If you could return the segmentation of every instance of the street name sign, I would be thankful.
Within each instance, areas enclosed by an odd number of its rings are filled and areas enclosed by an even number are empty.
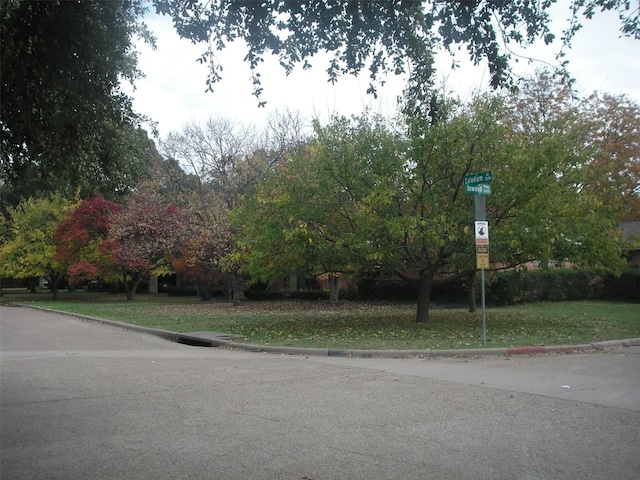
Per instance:
[[[464,182],[465,186],[473,185],[484,184],[493,180],[493,173],[490,171],[484,171],[486,172],[481,172],[470,175],[464,177]]]
[[[465,184],[466,193],[478,195],[491,195],[491,185],[482,183],[480,184]]]

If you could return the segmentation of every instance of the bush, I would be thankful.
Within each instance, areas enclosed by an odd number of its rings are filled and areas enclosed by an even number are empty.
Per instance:
[[[540,296],[538,281],[535,275],[530,275],[529,271],[504,271],[502,272],[487,272],[485,275],[485,292],[487,302],[493,305],[512,304],[536,301]]]
[[[607,275],[603,281],[603,286],[601,294],[603,299],[637,302],[640,302],[640,269],[636,268],[628,268],[618,277],[611,275]]]
[[[455,282],[437,283],[432,286],[431,298],[431,302],[448,303],[468,303],[468,280],[461,279]],[[476,293],[479,297],[480,291],[479,282],[480,276],[479,273],[476,277],[476,285],[477,283]]]
[[[588,269],[557,268],[548,270],[524,270],[490,271],[485,273],[486,302],[491,305],[502,305],[548,301],[609,300],[632,301],[640,301],[640,269],[627,269],[618,277]],[[412,302],[417,300],[417,289],[398,279],[367,278],[360,279],[355,289],[341,290],[339,298],[343,300],[363,301],[372,300]],[[320,290],[304,290],[295,292],[252,289],[245,292],[246,298],[259,301],[291,299],[306,300],[328,300],[328,293]],[[468,287],[466,279],[457,282],[437,283],[432,287],[431,301],[435,303],[466,303],[468,299]],[[476,275],[476,296],[480,295],[480,275]]]
[[[178,297],[193,296],[199,296],[199,292],[197,286],[193,285],[179,286],[173,286],[169,285],[171,286],[165,287],[165,291],[167,292],[168,296]],[[209,292],[212,298],[215,297],[224,297],[224,289],[220,286],[216,285],[209,288]]]
[[[263,301],[280,300],[286,298],[286,292],[281,291],[259,290],[250,289],[244,292],[244,294],[246,299],[254,301]]]
[[[197,288],[194,286],[169,286],[165,288],[168,296],[174,297],[197,296],[198,294]]]
[[[538,302],[544,301],[611,300],[640,301],[640,269],[628,269],[619,277],[609,274],[602,274],[590,269],[553,269],[551,270],[531,270],[492,272],[487,274],[486,294],[487,302],[497,305]]]
[[[417,289],[412,287],[407,283],[400,280],[369,278],[364,278],[357,284],[357,292],[349,295],[364,300],[376,300],[399,301],[415,301],[417,298]]]

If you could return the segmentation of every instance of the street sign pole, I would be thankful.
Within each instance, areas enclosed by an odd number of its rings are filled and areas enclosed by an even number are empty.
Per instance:
[[[474,195],[475,205],[475,217],[476,221],[486,221],[486,195]]]
[[[488,232],[488,225],[486,219],[486,196],[491,194],[491,183],[493,180],[493,174],[490,170],[477,173],[465,176],[463,180],[466,193],[473,194],[474,196],[476,223],[476,269],[480,268],[481,274],[481,294],[482,316],[483,346],[486,346],[486,316],[485,293],[485,267],[489,269],[489,258],[488,247],[489,243]]]
[[[482,317],[483,343],[483,346],[486,347],[486,316],[485,293],[485,271],[484,267],[481,271],[481,295]]]
[[[485,269],[481,267],[481,296],[482,318],[483,346],[486,346],[486,315],[485,292]],[[476,221],[486,221],[486,195],[474,195],[475,201],[475,211]]]

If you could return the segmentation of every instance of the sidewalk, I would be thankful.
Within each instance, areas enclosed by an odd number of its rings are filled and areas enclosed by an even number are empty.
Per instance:
[[[34,306],[24,306],[26,307],[69,316],[88,321],[96,322],[116,327],[155,335],[173,342],[202,347],[219,347],[261,353],[271,353],[287,355],[362,358],[428,358],[461,357],[509,356],[543,354],[560,354],[606,350],[622,347],[640,346],[640,338],[616,340],[574,345],[509,347],[435,350],[430,349],[422,350],[360,350],[309,348],[247,344],[234,341],[242,337],[219,332],[202,332],[180,333],[134,325],[82,315],[70,313]]]

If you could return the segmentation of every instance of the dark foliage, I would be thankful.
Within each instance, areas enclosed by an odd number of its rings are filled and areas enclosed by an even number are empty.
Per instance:
[[[605,300],[640,301],[640,269],[627,269],[618,277],[612,274],[604,274],[591,270],[558,269],[545,271],[541,270],[496,272],[488,275],[487,290],[487,304],[494,305],[499,305],[551,301]]]
[[[130,99],[121,89],[121,81],[135,79],[139,74],[132,38],[137,34],[145,35],[145,28],[137,21],[143,10],[140,0],[129,0],[102,2],[39,1],[9,0],[2,3],[1,26],[1,62],[2,68],[0,129],[2,137],[0,145],[1,179],[17,191],[25,179],[31,182],[29,189],[68,189],[71,195],[79,188],[94,190],[100,186],[113,190],[130,187],[133,179],[141,173],[139,165],[150,147],[145,133],[137,130],[140,118],[133,112]]]

